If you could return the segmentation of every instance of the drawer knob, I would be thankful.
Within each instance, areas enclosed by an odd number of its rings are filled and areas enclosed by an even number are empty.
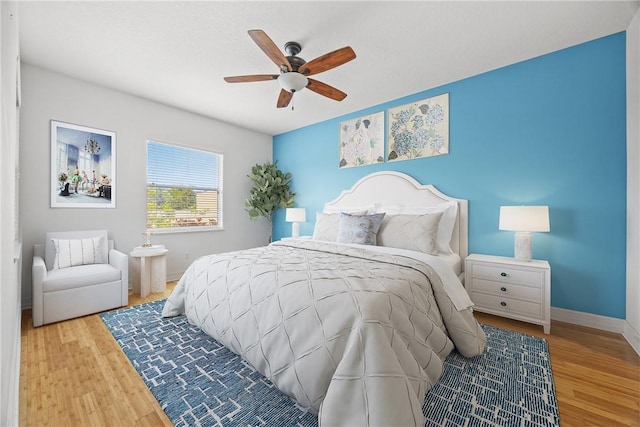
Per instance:
[[[501,275],[499,276],[506,277],[507,277],[507,273],[503,272],[499,274]]]
[[[503,301],[500,303],[501,306],[506,307],[507,305],[507,303]]]
[[[500,290],[504,292],[508,291],[507,290],[507,288],[505,287],[501,287]]]

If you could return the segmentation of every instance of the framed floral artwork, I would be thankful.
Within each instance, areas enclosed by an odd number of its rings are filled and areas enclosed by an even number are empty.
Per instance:
[[[340,140],[339,167],[343,168],[381,163],[384,162],[384,112],[382,111],[354,119],[346,121],[340,123]]]
[[[424,100],[389,109],[389,131],[387,161],[394,161],[444,155],[449,153],[449,94],[445,93]]]
[[[50,189],[51,207],[60,208],[115,208],[116,204],[115,192],[116,186],[115,166],[116,152],[116,136],[114,132],[51,120],[51,184]]]

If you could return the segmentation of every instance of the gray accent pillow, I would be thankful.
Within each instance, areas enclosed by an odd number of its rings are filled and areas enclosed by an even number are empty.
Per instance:
[[[345,213],[341,213],[340,218],[340,224],[338,233],[337,242],[342,243],[350,243],[370,245],[377,245],[377,234],[385,214],[381,213],[368,215],[353,215]]]

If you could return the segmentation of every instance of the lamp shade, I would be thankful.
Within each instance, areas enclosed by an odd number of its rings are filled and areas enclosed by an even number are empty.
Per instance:
[[[534,232],[550,232],[548,206],[500,206],[499,230]]]
[[[286,90],[290,92],[296,92],[301,90],[307,86],[308,82],[307,77],[297,72],[288,72],[280,75],[277,80],[281,87]]]
[[[306,220],[306,213],[305,208],[287,208],[286,211],[286,216],[285,221],[288,222],[305,222]]]

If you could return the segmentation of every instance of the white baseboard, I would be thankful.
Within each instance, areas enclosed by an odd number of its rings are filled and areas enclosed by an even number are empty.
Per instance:
[[[19,420],[19,394],[20,386],[19,382],[20,378],[21,348],[21,318],[20,311],[17,311],[18,316],[15,320],[15,327],[12,328],[13,335],[12,344],[8,347],[14,349],[11,355],[12,360],[7,364],[14,367],[8,370],[9,374],[7,396],[3,396],[7,399],[6,413],[2,414],[0,425],[13,426],[18,426]],[[3,359],[3,364],[6,363]]]
[[[182,272],[178,273],[171,273],[167,275],[167,281],[177,281],[181,278],[184,273],[185,272]]]
[[[623,334],[625,330],[625,320],[587,313],[554,307],[551,307],[551,319],[559,321],[597,329]]]
[[[638,355],[640,355],[640,333],[633,328],[626,320],[576,311],[553,307],[551,307],[551,319],[564,322],[621,334],[626,340]]]
[[[640,355],[640,333],[632,327],[629,322],[625,322],[625,327],[623,335],[628,342],[638,355]]]
[[[21,346],[20,340],[21,338],[20,333],[18,333],[15,345],[17,350],[13,353],[15,359],[13,364],[14,368],[11,374],[12,378],[10,379],[11,383],[12,392],[9,393],[9,399],[7,419],[8,423],[7,425],[13,425],[18,426],[19,420],[19,393],[20,387],[19,383],[20,375],[19,376],[20,370]]]

